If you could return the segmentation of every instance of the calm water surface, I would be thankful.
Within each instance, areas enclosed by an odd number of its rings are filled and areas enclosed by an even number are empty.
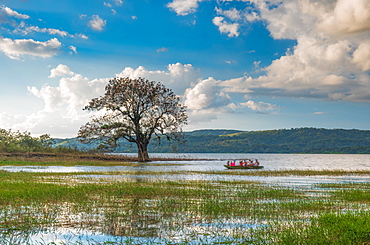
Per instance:
[[[370,176],[333,176],[283,177],[271,177],[245,176],[237,175],[237,171],[259,171],[257,170],[228,170],[224,166],[228,160],[253,159],[258,159],[260,164],[264,166],[264,170],[285,170],[289,169],[296,170],[370,170],[370,155],[362,154],[199,154],[180,154],[169,153],[165,154],[150,154],[150,157],[178,158],[180,160],[162,161],[155,161],[147,163],[138,164],[135,166],[35,166],[1,166],[0,170],[13,171],[46,172],[112,172],[111,178],[153,178],[149,172],[164,172],[189,171],[189,174],[175,174],[155,175],[155,178],[162,179],[214,180],[248,180],[280,182],[289,184],[308,185],[316,183],[328,182],[349,181],[355,182],[360,181],[370,181]],[[217,174],[217,171],[235,171],[236,175],[227,175]],[[127,171],[134,172],[134,174],[124,175],[117,175],[114,171]],[[190,171],[205,172],[212,171],[216,171],[214,174],[204,174],[190,173]],[[85,177],[107,178],[107,175],[89,175]],[[195,160],[182,160],[184,159],[197,159]],[[124,155],[133,155],[131,154],[121,154]]]
[[[180,161],[156,161],[140,164],[136,166],[110,166],[106,167],[96,166],[10,166],[4,166],[0,167],[1,170],[16,171],[43,172],[80,172],[103,171],[121,171],[130,170],[160,171],[195,171],[226,170],[223,165],[229,160],[254,159],[258,159],[261,165],[263,165],[265,170],[283,170],[287,169],[300,170],[305,170],[309,169],[314,170],[370,170],[370,155],[362,154],[199,154],[174,154],[169,153],[165,154],[150,154],[150,157],[178,158]],[[184,160],[182,159],[199,159],[197,160]],[[133,155],[131,154],[121,154],[124,155]]]
[[[177,161],[155,162],[153,163],[178,164],[178,166],[153,167],[149,164],[144,167],[154,171],[157,170],[172,170],[177,171],[186,170],[195,171],[223,170],[225,169],[224,165],[227,160],[250,159],[258,159],[262,166],[267,170],[298,169],[303,170],[312,169],[317,170],[321,170],[325,169],[334,170],[340,169],[345,170],[370,170],[370,155],[360,154],[151,154],[152,157],[167,157],[169,158],[176,157],[180,159],[206,159],[208,160],[186,161]]]

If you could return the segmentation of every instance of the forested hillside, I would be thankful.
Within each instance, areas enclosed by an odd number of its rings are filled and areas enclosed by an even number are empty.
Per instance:
[[[288,129],[261,131],[214,130],[199,130],[185,133],[186,144],[176,146],[175,151],[182,153],[366,153],[370,153],[370,130],[364,130],[324,129],[310,128],[298,128],[294,129]],[[174,148],[166,141],[164,140],[160,142],[152,142],[149,148],[149,152],[156,153],[173,152]],[[75,139],[56,139],[56,145],[63,146],[70,146],[82,149],[91,149],[95,145],[83,145]],[[131,145],[124,141],[121,141],[119,146],[115,152],[136,152],[136,145]]]

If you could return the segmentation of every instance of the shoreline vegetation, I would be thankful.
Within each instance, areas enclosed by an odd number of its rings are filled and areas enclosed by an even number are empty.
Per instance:
[[[56,162],[63,163],[69,165],[77,163],[84,163],[88,165],[96,165],[94,164],[103,165],[125,165],[135,163],[140,163],[137,156],[119,155],[112,154],[94,153],[88,153],[80,151],[77,151],[73,153],[62,153],[28,152],[0,152],[0,164],[2,162],[14,160],[15,161],[33,162],[34,163],[38,162],[44,164],[48,162],[52,164]],[[191,158],[193,159],[182,157],[178,158],[160,157],[152,157],[149,162],[158,161],[204,161],[210,159],[195,158]]]

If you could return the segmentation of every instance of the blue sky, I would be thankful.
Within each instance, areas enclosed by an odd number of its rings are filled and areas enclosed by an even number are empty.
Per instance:
[[[35,135],[48,133],[55,137],[75,137],[80,126],[87,122],[92,115],[82,110],[90,99],[102,95],[107,81],[117,76],[141,77],[162,82],[178,94],[188,109],[189,123],[184,130],[214,129],[262,130],[303,127],[370,129],[370,0],[251,0],[96,0],[92,1],[0,0],[0,128],[28,131]]]

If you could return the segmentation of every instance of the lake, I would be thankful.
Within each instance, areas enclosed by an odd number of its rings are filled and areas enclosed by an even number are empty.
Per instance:
[[[166,154],[150,154],[151,157],[161,157],[185,159],[206,159],[208,160],[185,161],[177,161],[155,162],[152,163],[166,163],[171,166],[164,166],[164,170],[185,171],[183,170],[198,171],[223,170],[227,160],[258,159],[261,165],[265,166],[265,170],[281,170],[285,169],[304,170],[310,169],[315,170],[335,170],[339,169],[344,170],[370,170],[370,155],[362,154],[215,154],[203,153],[181,154],[168,153]],[[155,171],[158,170],[163,171],[163,167],[157,167],[148,165],[143,166],[149,170]],[[179,164],[174,166],[171,164]]]
[[[211,154],[199,153],[185,154],[165,153],[163,154],[150,154],[150,157],[154,158],[158,157],[171,159],[178,158],[179,161],[174,160],[168,161],[156,161],[138,164],[134,166],[1,166],[0,170],[12,171],[41,172],[77,173],[86,172],[112,172],[112,176],[102,175],[93,175],[89,174],[89,177],[104,178],[154,178],[147,172],[190,172],[187,174],[177,174],[155,175],[155,178],[162,179],[212,180],[252,180],[268,182],[271,181],[285,183],[292,185],[308,185],[325,182],[349,181],[351,182],[366,181],[370,180],[367,176],[324,176],[314,177],[310,176],[304,177],[269,177],[232,175],[202,174],[200,172],[219,171],[252,171],[250,170],[228,170],[223,165],[229,160],[252,159],[258,159],[260,164],[264,166],[264,170],[366,170],[370,170],[370,155],[362,154]],[[117,172],[131,171],[136,173],[130,175],[114,174]],[[120,154],[131,156],[137,154]],[[185,159],[198,159],[196,160],[183,160]],[[197,173],[189,173],[196,170]]]
[[[223,154],[201,153],[182,154],[168,153],[154,153],[149,156],[153,158],[167,158],[171,159],[178,158],[180,161],[154,161],[147,163],[140,164],[136,166],[110,166],[106,167],[94,166],[75,166],[71,167],[65,166],[45,166],[41,167],[29,166],[4,166],[0,167],[1,170],[16,171],[45,172],[79,172],[102,171],[117,171],[134,170],[157,171],[196,171],[225,170],[224,164],[229,160],[258,159],[261,165],[263,165],[265,170],[287,170],[285,169],[299,170],[370,170],[370,155],[364,154]],[[116,154],[131,156],[137,154]],[[193,160],[183,160],[185,159],[195,159]]]

